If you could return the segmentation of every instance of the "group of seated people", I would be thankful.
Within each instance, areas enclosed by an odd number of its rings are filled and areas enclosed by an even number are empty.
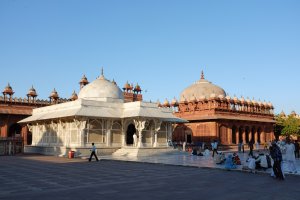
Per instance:
[[[266,154],[262,153],[258,153],[260,154],[255,155],[252,157],[248,158],[246,162],[248,162],[248,168],[252,170],[257,170],[261,169],[265,170],[272,167],[272,160],[270,156]]]

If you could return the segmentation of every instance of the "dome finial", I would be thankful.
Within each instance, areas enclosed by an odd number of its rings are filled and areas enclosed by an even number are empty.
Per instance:
[[[203,69],[201,72],[201,79],[205,79]]]
[[[98,78],[102,80],[105,79],[104,74],[104,70],[102,65],[101,72],[101,76]]]

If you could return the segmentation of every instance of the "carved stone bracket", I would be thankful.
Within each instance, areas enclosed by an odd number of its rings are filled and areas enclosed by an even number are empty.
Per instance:
[[[143,146],[142,141],[142,131],[144,130],[146,121],[144,120],[134,120],[135,127],[138,132],[139,136],[138,145],[138,147],[142,147]]]

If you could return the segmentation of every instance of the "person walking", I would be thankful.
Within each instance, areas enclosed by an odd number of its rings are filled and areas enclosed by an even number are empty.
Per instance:
[[[253,145],[253,141],[251,141],[253,140],[249,141],[248,145],[250,150],[248,155],[252,157],[253,157],[253,147],[254,149]]]
[[[96,153],[96,145],[95,147],[94,143],[92,143],[92,147],[90,151],[91,151],[91,156],[90,154],[89,162],[91,162],[93,156],[95,156],[97,163],[99,161],[97,156]]]
[[[286,142],[288,143],[285,144],[286,150],[286,160],[288,165],[288,169],[290,173],[297,173],[296,164],[295,165],[296,160],[295,155],[295,147],[293,143],[291,143],[290,138],[287,138]]]
[[[279,147],[276,143],[277,142],[273,141],[271,146],[270,149],[270,154],[274,162],[273,167],[273,171],[277,179],[282,180],[284,180],[284,177],[281,166],[282,159],[282,155],[281,151]]]
[[[212,152],[212,157],[214,157],[215,153],[218,154],[217,150],[218,148],[218,144],[217,140],[214,140],[211,145],[212,145],[212,149],[213,153]]]

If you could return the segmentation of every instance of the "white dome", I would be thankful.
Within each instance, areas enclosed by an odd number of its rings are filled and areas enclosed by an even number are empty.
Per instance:
[[[120,100],[124,101],[124,98],[123,93],[119,87],[115,84],[106,79],[102,74],[101,77],[100,77],[82,88],[78,96],[79,99],[83,99],[101,101],[109,102],[114,101],[120,101]]]
[[[204,96],[207,100],[208,99],[213,96],[216,97],[222,95],[223,97],[226,96],[226,92],[220,87],[216,85],[215,85],[208,81],[204,79],[204,76],[202,71],[202,74],[201,79],[190,86],[183,91],[180,96],[180,101],[183,101],[185,97],[187,101],[189,101],[193,100],[193,96],[197,99],[203,99]]]

